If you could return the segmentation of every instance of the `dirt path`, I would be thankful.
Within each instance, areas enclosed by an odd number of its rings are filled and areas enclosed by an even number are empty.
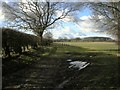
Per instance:
[[[66,90],[64,89],[67,84],[76,77],[80,75],[80,71],[76,69],[72,69],[68,68],[69,66],[69,64],[67,60],[71,58],[74,60],[79,60],[79,58],[76,58],[75,54],[74,57],[69,53],[65,53],[64,55],[56,54],[52,55],[48,57],[37,57],[38,61],[30,66],[25,68],[25,69],[20,70],[4,77],[3,78],[3,89],[14,90],[12,89],[29,90],[34,90],[32,89],[39,90]],[[39,59],[40,58],[42,59]]]
[[[52,90],[55,86],[56,88],[56,73],[58,72],[60,61],[59,59],[56,60],[52,58],[45,58],[41,60],[40,60],[35,64],[31,66],[30,67],[23,70],[18,71],[14,73],[11,75],[5,76],[8,78],[6,79],[3,78],[4,81],[3,82],[4,89],[19,88],[26,88],[28,90],[28,89],[32,89],[34,88],[40,90],[44,88],[48,88],[48,90],[50,90],[50,87]]]

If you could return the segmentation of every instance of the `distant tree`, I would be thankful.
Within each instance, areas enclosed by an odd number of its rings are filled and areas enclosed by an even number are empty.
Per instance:
[[[64,37],[59,37],[58,40],[62,40],[63,38]]]
[[[44,46],[49,45],[53,42],[53,36],[51,32],[48,32],[44,34],[43,39],[44,37],[42,44],[42,45],[46,45]]]
[[[78,37],[74,39],[77,41],[80,41],[82,39]]]
[[[66,37],[63,38],[65,42],[66,41],[69,39]]]
[[[82,41],[91,41],[89,42],[94,41],[92,42],[99,41],[115,41],[108,37],[86,37],[82,39],[84,40]]]

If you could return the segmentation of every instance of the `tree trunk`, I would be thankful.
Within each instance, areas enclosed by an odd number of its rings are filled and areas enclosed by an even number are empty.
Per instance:
[[[40,44],[42,47],[43,43],[43,38],[41,34],[40,36]]]
[[[43,32],[40,32],[39,34],[40,40],[40,44],[42,47],[43,43],[42,45],[43,41]],[[43,29],[42,31],[44,31]]]
[[[118,53],[120,53],[120,16],[118,19],[118,36],[117,34],[118,38]]]
[[[7,57],[8,55],[9,59],[11,57],[10,53],[9,46],[6,45],[5,53]]]
[[[41,35],[40,37],[40,41],[42,44],[43,40],[43,37]]]

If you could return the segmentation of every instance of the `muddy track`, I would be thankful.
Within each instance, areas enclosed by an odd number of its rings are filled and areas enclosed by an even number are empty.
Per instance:
[[[49,58],[45,58],[41,60],[40,60],[35,64],[32,65],[28,68],[23,69],[14,73],[3,78],[3,87],[4,89],[19,88],[24,88],[28,89],[37,88],[54,88],[56,85],[56,81],[55,83],[56,76],[55,78],[58,69],[59,68],[60,61],[59,59],[55,60],[51,58],[47,59]]]

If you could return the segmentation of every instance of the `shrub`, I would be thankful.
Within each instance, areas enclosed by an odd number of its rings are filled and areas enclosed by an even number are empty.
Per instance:
[[[53,42],[53,40],[49,39],[43,39],[42,44],[44,46],[48,46],[52,44]]]

